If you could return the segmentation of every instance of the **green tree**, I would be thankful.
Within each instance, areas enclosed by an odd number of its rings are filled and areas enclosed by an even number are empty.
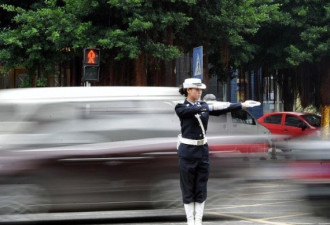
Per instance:
[[[286,59],[290,65],[296,67],[297,77],[297,86],[298,92],[301,98],[302,105],[305,107],[312,104],[317,106],[326,105],[330,105],[330,94],[328,90],[330,83],[330,68],[329,64],[330,58],[330,30],[329,26],[330,22],[330,2],[328,1],[312,0],[314,1],[296,1],[290,12],[292,19],[290,25],[294,27],[299,31],[297,39],[291,42],[285,50],[289,55]]]
[[[52,72],[57,64],[68,60],[85,46],[89,40],[88,31],[91,25],[89,22],[82,22],[79,18],[83,16],[82,12],[88,13],[91,9],[90,5],[90,1],[84,0],[65,0],[63,5],[58,5],[57,0],[49,0],[41,2],[35,3],[33,8],[24,8],[6,4],[1,5],[2,9],[8,11],[12,16],[10,25],[1,28],[0,35],[0,62],[5,65],[6,70],[16,66],[24,66],[32,73],[38,70],[41,71],[41,74]]]
[[[283,92],[282,94],[285,105],[285,110],[292,110],[292,105],[295,97],[297,93],[301,98],[301,102],[303,107],[310,105],[321,106],[321,97],[328,95],[325,92],[321,93],[321,84],[329,85],[330,80],[323,74],[327,74],[328,63],[330,51],[330,35],[329,31],[330,17],[330,2],[319,0],[306,1],[308,0],[296,0],[292,1],[288,0],[283,1],[277,0],[280,5],[279,12],[279,16],[274,17],[272,21],[259,29],[257,34],[254,39],[254,43],[258,44],[260,47],[256,54],[255,59],[249,63],[257,68],[263,67],[267,73],[275,76],[278,82],[282,86]]]
[[[238,68],[243,64],[252,60],[259,46],[251,40],[265,23],[269,23],[278,12],[279,3],[275,3],[271,0],[250,0],[246,1],[240,0],[236,1],[224,0],[212,0],[208,1],[200,1],[192,7],[188,14],[194,19],[185,29],[180,42],[187,52],[198,45],[203,45],[206,52],[207,62],[213,65],[210,72],[211,76],[215,75],[224,80],[231,76],[233,71]]]
[[[118,60],[131,60],[136,59],[142,55],[163,60],[170,60],[181,54],[179,48],[173,44],[173,37],[187,25],[191,19],[185,15],[184,10],[189,6],[195,4],[194,0],[149,1],[137,0],[125,0],[121,1],[107,0],[82,1],[78,0],[48,0],[46,1],[37,1],[32,5],[23,5],[19,1],[12,5],[8,3],[1,6],[6,13],[8,26],[2,26],[0,33],[0,63],[4,64],[7,69],[18,65],[24,66],[33,72],[37,70],[46,72],[54,70],[55,65],[69,60],[80,55],[84,47],[100,47],[102,51],[103,64],[112,59]]]
[[[141,53],[149,54],[154,57],[167,60],[177,57],[180,53],[178,47],[166,42],[165,40],[170,28],[173,36],[177,34],[193,19],[185,15],[182,9],[185,6],[193,5],[195,1],[189,0],[155,1],[133,0],[108,0],[109,11],[112,12],[108,26],[104,27],[103,23],[99,24],[98,31],[100,32],[97,44],[104,49],[114,50],[116,59],[121,59],[126,57],[135,59]]]
[[[33,75],[37,70],[41,74],[51,73],[59,63],[66,62],[76,57],[81,58],[83,47],[98,47],[102,49],[102,63],[116,65],[119,70],[127,70],[126,75],[136,73],[140,78],[145,76],[147,70],[160,71],[164,70],[164,61],[172,60],[184,52],[190,52],[193,47],[203,45],[205,50],[205,65],[212,64],[211,74],[225,79],[232,75],[233,70],[239,68],[241,73],[262,67],[266,74],[277,75],[278,82],[288,87],[295,85],[285,96],[294,96],[293,91],[298,90],[303,97],[302,105],[314,104],[319,105],[317,91],[322,80],[327,79],[318,74],[326,74],[329,55],[329,2],[322,0],[205,0],[199,1],[191,0],[46,0],[20,1],[16,0],[0,0],[0,63],[7,69],[17,66],[25,66]]]

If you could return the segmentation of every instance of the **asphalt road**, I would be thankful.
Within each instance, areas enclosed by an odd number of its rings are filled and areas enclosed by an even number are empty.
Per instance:
[[[330,224],[330,218],[325,218],[316,215],[312,212],[318,209],[311,208],[307,200],[303,199],[304,193],[304,189],[299,185],[293,184],[286,181],[250,182],[246,182],[231,180],[220,180],[222,181],[209,182],[209,195],[205,210],[204,225],[217,225],[221,224],[225,225],[248,224],[271,224],[275,225],[286,224],[299,224],[303,225],[312,224]],[[140,210],[130,211],[115,211],[68,213],[60,213],[29,215],[22,215],[1,217],[0,220],[3,224],[62,224],[68,225],[77,224],[109,224],[122,225],[126,224],[149,225],[159,224],[168,225],[181,225],[186,224],[183,208],[175,209]]]

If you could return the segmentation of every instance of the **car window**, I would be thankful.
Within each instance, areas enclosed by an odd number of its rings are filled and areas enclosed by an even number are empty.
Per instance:
[[[285,121],[285,125],[287,126],[300,127],[303,122],[302,120],[295,116],[291,115],[286,115]]]
[[[269,116],[264,119],[264,123],[277,124],[281,124],[282,115],[280,114],[276,115],[273,115]]]
[[[243,110],[236,110],[231,112],[232,118],[232,122],[235,123],[241,123],[245,124],[254,125],[256,124],[254,119],[247,111]]]
[[[310,124],[315,127],[320,127],[321,125],[321,117],[317,115],[309,114],[311,115],[302,115],[303,118]]]

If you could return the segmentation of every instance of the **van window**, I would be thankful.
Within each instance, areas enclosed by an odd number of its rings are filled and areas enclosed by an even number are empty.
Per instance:
[[[264,123],[277,124],[281,125],[279,124],[281,124],[282,115],[280,114],[276,115],[272,115],[268,117],[267,116],[264,120]]]
[[[135,100],[123,100],[119,101],[111,101],[89,102],[80,104],[80,109],[84,112],[86,116],[89,115],[94,117],[97,116],[106,116],[114,114],[118,115],[123,114],[149,114],[147,113],[156,114],[174,114],[174,107],[173,103],[165,101]]]
[[[245,124],[254,125],[256,124],[254,119],[247,111],[243,110],[236,110],[231,112],[232,118],[232,122],[235,123],[241,123]]]
[[[0,108],[0,128],[0,134],[11,134],[10,141],[6,141],[5,145],[9,147],[29,148],[40,147],[48,147],[103,142],[108,142],[130,140],[148,138],[171,137],[176,137],[180,129],[180,122],[174,111],[175,103],[167,100],[122,100],[110,101],[93,101],[85,102],[81,101],[39,104],[24,104],[8,105]],[[16,120],[11,119],[15,115]]]

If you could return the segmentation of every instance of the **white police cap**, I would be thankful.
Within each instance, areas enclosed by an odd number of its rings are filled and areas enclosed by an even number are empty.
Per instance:
[[[183,88],[191,88],[206,89],[206,85],[201,82],[201,79],[197,78],[188,78],[187,80],[186,78],[183,84]]]

